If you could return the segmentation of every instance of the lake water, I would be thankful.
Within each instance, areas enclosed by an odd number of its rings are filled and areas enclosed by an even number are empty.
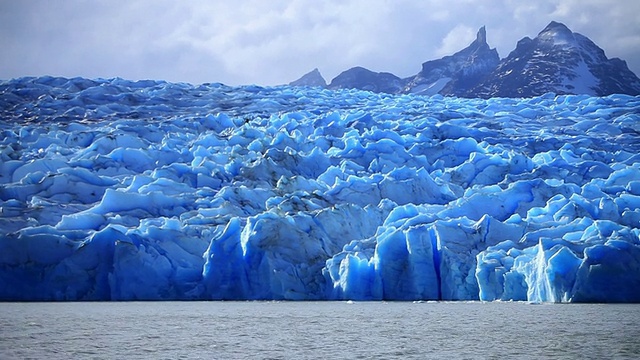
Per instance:
[[[324,358],[347,359],[436,359],[579,358],[608,359],[640,358],[640,304],[550,304],[536,305],[524,303],[436,302],[414,303],[396,302],[120,302],[96,303],[0,303],[0,359],[68,359],[72,358],[171,359],[317,359]]]

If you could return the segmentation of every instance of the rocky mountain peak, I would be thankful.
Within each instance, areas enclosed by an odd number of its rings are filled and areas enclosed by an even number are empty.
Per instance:
[[[422,70],[413,78],[408,81],[403,91],[407,92],[428,95],[439,94],[461,96],[469,89],[473,87],[489,73],[496,68],[500,60],[496,50],[490,48],[487,42],[486,29],[483,25],[477,32],[476,39],[468,46],[452,55],[436,60],[429,61],[422,64]]]
[[[335,78],[331,82],[328,86],[329,89],[344,89],[355,88],[367,91],[389,93],[397,93],[402,89],[403,81],[399,77],[387,72],[374,72],[362,67],[355,67],[341,73]]]
[[[551,21],[538,35],[549,32],[555,33],[559,33],[572,34],[572,32],[567,26],[562,23],[554,21]]]
[[[608,59],[603,50],[588,38],[572,31],[562,23],[551,22],[533,39],[525,38],[519,41],[515,50],[510,53],[488,77],[465,95],[471,97],[528,97],[541,95],[545,93],[568,94],[586,94],[596,96],[603,96],[615,93],[636,95],[640,93],[640,80],[627,68],[625,63],[614,59]]]
[[[546,42],[555,45],[576,45],[577,41],[575,34],[567,27],[563,24],[558,22],[553,21],[538,34],[537,39],[542,42]]]
[[[485,26],[483,26],[478,30],[475,42],[478,44],[487,44],[486,35],[486,30]]]
[[[299,86],[320,87],[326,87],[327,85],[326,80],[322,76],[318,68],[314,68],[314,69],[300,78],[294,81],[289,83],[290,86]]]

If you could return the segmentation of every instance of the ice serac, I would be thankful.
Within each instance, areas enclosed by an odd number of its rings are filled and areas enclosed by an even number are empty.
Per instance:
[[[310,72],[304,75],[300,78],[296,80],[289,83],[289,86],[300,86],[321,87],[326,87],[327,85],[326,80],[322,76],[317,68],[315,68]]]
[[[573,32],[562,23],[552,22],[533,39],[526,37],[519,41],[515,50],[511,52],[487,78],[468,92],[467,96],[493,97],[498,96],[521,96],[525,97],[538,96],[548,92],[559,94],[586,94],[594,96],[604,96],[617,93],[635,95],[640,94],[640,79],[629,70],[625,62],[617,58],[608,59],[603,50],[585,36]]]
[[[452,55],[423,63],[421,72],[408,80],[402,92],[426,95],[433,95],[438,94],[445,95],[464,96],[497,67],[500,61],[497,51],[489,47],[487,43],[486,30],[484,26],[478,30],[476,38],[468,47]]]
[[[598,97],[548,94],[528,99],[493,98],[489,100],[381,94],[351,89],[330,90],[319,87],[229,87],[219,84],[190,85],[153,81],[40,77],[0,81],[0,300],[460,300],[554,302],[640,302],[640,97],[625,95]],[[568,32],[557,32],[552,41],[568,39]]]

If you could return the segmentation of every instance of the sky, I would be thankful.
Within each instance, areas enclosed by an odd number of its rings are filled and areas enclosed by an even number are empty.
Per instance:
[[[192,83],[219,82],[229,85],[255,84],[268,86],[288,83],[317,67],[328,82],[341,72],[355,66],[362,66],[377,72],[390,72],[403,78],[419,73],[423,62],[450,55],[472,43],[480,26],[486,26],[488,43],[504,58],[515,48],[517,41],[526,36],[533,38],[552,20],[564,23],[572,30],[588,37],[603,49],[609,58],[620,57],[636,75],[640,74],[640,1],[634,0],[412,0],[227,0],[209,1],[129,0],[125,1],[89,0],[0,0],[0,79],[47,75],[68,77],[150,79]]]

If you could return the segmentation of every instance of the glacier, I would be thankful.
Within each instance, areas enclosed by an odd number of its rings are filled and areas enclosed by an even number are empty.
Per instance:
[[[34,77],[0,81],[0,301],[82,300],[461,300],[554,302],[640,302],[640,97],[623,95],[600,97],[548,94],[532,98],[463,99],[443,96],[393,95],[354,90],[328,90],[320,88],[239,86],[80,78]]]

